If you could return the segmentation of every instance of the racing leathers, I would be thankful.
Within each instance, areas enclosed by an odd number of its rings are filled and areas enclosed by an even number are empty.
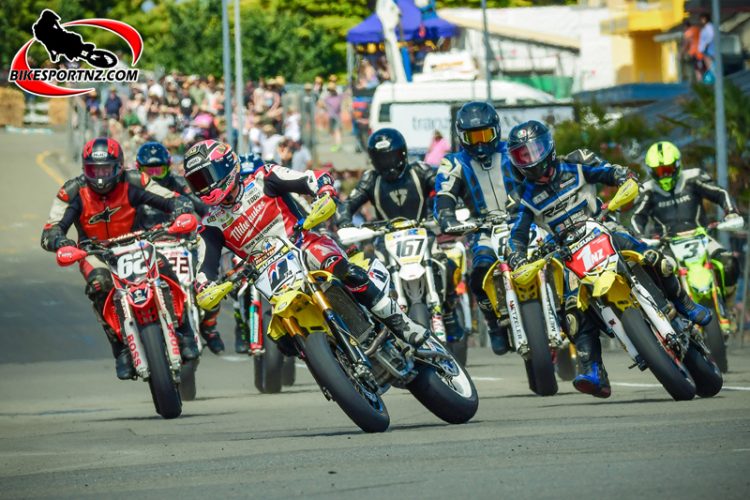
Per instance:
[[[147,175],[136,172],[127,172],[123,180],[117,183],[113,189],[104,195],[96,193],[81,176],[69,180],[59,190],[53,202],[48,220],[42,232],[41,247],[53,253],[63,246],[77,246],[76,242],[67,237],[67,233],[71,226],[75,226],[80,241],[91,239],[103,240],[123,235],[134,230],[137,208],[143,205],[148,205],[173,215],[192,212],[192,205],[184,199],[154,183]],[[129,351],[111,328],[103,321],[103,311],[106,299],[114,285],[112,276],[106,264],[97,256],[88,256],[80,262],[80,270],[86,282],[85,293],[92,302],[97,316],[112,346],[114,356],[118,359],[118,377],[125,379],[132,378],[134,371],[129,362]],[[187,359],[197,356],[197,349],[191,343],[193,337],[188,322],[178,318],[182,355]],[[160,273],[177,282],[178,278],[160,255],[159,262]]]
[[[430,201],[434,194],[436,170],[423,162],[414,162],[407,165],[401,176],[392,181],[387,180],[376,169],[364,172],[356,187],[352,191],[347,199],[339,206],[338,217],[338,226],[343,227],[352,225],[352,217],[366,202],[371,202],[375,209],[377,219],[388,220],[400,217],[412,220],[421,221],[431,215],[431,205]],[[445,297],[442,314],[448,341],[459,340],[463,335],[463,328],[456,319],[454,308],[457,300],[453,278],[457,265],[441,251],[433,251],[432,255],[434,272],[445,277],[446,289],[442,294],[442,279],[436,280],[438,294]]]
[[[217,279],[222,248],[226,247],[242,259],[247,258],[253,248],[264,238],[270,236],[289,237],[293,235],[297,222],[306,215],[292,194],[315,195],[333,184],[331,179],[326,173],[317,178],[313,172],[296,172],[278,165],[266,164],[243,179],[239,187],[239,193],[232,204],[211,206],[208,213],[203,219],[201,234],[206,246],[205,256],[196,281],[199,288]],[[295,243],[303,249],[308,264],[311,268],[329,271],[344,283],[358,301],[366,307],[390,329],[410,343],[419,345],[428,337],[429,331],[407,318],[386,290],[382,290],[369,278],[367,271],[348,262],[343,252],[331,238],[311,231],[303,230]]]
[[[450,233],[463,226],[456,219],[455,211],[459,200],[463,201],[473,217],[481,218],[490,214],[495,215],[505,214],[511,201],[510,194],[515,190],[519,180],[507,155],[506,143],[499,141],[488,168],[472,157],[464,150],[446,155],[439,166],[435,188],[437,193],[435,207],[437,218],[443,232]],[[497,354],[504,354],[509,348],[507,337],[508,318],[499,319],[493,309],[489,299],[482,287],[484,277],[497,259],[491,244],[489,232],[481,231],[471,236],[472,268],[469,280],[471,289],[485,318],[492,341],[493,351]]]
[[[727,191],[715,184],[707,174],[696,168],[682,171],[672,191],[664,191],[654,179],[645,182],[631,220],[634,232],[638,235],[645,235],[647,225],[650,219],[655,223],[654,230],[662,235],[673,235],[680,232],[692,230],[699,226],[706,226],[707,221],[702,202],[706,199],[720,206],[728,217],[737,216],[737,208]],[[732,304],[739,274],[739,261],[732,253],[724,249],[717,241],[709,237],[709,250],[712,259],[718,260],[723,265],[724,289],[728,304]]]
[[[578,150],[558,160],[554,173],[547,183],[524,182],[518,190],[519,200],[515,208],[516,218],[511,229],[509,241],[509,264],[513,269],[521,265],[527,260],[527,255],[531,225],[535,223],[551,235],[557,234],[574,223],[597,215],[602,207],[597,195],[597,184],[618,186],[635,175],[624,167],[610,164],[587,150]],[[566,308],[568,315],[569,330],[577,349],[581,373],[574,381],[574,385],[578,390],[599,397],[607,397],[612,393],[601,359],[601,346],[599,338],[599,330],[595,321],[575,308],[575,303],[571,298],[577,295],[577,287],[569,284],[570,289],[566,290]],[[615,228],[611,235],[618,250],[633,250],[646,254],[650,275],[656,280],[678,311],[693,320],[706,324],[710,318],[708,311],[692,302],[680,286],[674,274],[674,266],[658,252],[648,249],[647,245],[620,228]]]

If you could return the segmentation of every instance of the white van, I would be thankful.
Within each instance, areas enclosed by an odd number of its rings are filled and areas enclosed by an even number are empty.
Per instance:
[[[411,154],[417,155],[424,154],[430,145],[435,130],[439,130],[444,137],[451,138],[456,110],[464,103],[474,100],[487,100],[487,88],[485,80],[457,81],[423,81],[408,83],[397,83],[385,82],[379,85],[375,91],[370,108],[370,127],[372,131],[385,127],[395,128],[404,135]],[[501,120],[501,128],[504,135],[514,125],[526,120],[533,119],[548,121],[551,115],[556,120],[572,119],[573,115],[572,105],[558,102],[551,95],[524,84],[506,81],[492,81],[492,98]]]

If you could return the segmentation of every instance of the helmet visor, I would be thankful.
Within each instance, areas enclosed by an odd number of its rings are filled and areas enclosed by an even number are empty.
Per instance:
[[[489,143],[494,140],[497,136],[495,128],[491,127],[486,128],[461,131],[461,140],[464,144],[473,145],[485,143]]]
[[[228,155],[220,161],[214,161],[206,160],[205,163],[198,168],[186,174],[185,178],[194,193],[198,195],[207,195],[212,189],[232,172],[236,164],[233,160],[233,155]]]
[[[656,177],[659,178],[669,177],[673,176],[676,170],[676,165],[673,163],[668,165],[660,165],[652,169]]]
[[[113,164],[85,164],[83,169],[85,177],[94,180],[101,179],[106,180],[116,175],[117,171],[117,166]]]
[[[544,159],[553,149],[553,142],[550,134],[544,134],[532,140],[514,145],[509,148],[509,152],[512,163],[518,168],[523,169],[534,165]]]

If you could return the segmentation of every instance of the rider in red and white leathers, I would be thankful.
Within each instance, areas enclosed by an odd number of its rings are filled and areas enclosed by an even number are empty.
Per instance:
[[[241,258],[246,258],[253,247],[264,237],[274,235],[285,237],[291,236],[298,221],[306,215],[293,197],[293,193],[316,196],[336,194],[331,177],[326,174],[315,175],[312,171],[300,173],[278,165],[268,164],[260,168],[244,179],[240,179],[240,163],[229,145],[212,140],[198,142],[185,154],[185,177],[192,190],[210,207],[208,214],[203,218],[201,235],[206,245],[206,252],[195,283],[199,289],[217,279],[222,248],[226,247]],[[300,239],[296,242],[305,252],[310,268],[328,270],[344,283],[358,301],[366,307],[391,330],[416,347],[429,337],[429,331],[409,319],[389,295],[389,291],[378,288],[364,269],[349,263],[344,253],[330,237],[311,231],[302,231]]]

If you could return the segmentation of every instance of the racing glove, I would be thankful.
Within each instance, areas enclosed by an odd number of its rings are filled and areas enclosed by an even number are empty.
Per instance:
[[[438,221],[442,232],[446,234],[461,235],[474,230],[478,227],[475,223],[470,221],[460,222],[456,219],[454,210],[444,209],[438,212]]]
[[[508,263],[511,268],[515,270],[527,263],[526,251],[522,252],[516,251],[515,252],[511,252],[508,258]]]

